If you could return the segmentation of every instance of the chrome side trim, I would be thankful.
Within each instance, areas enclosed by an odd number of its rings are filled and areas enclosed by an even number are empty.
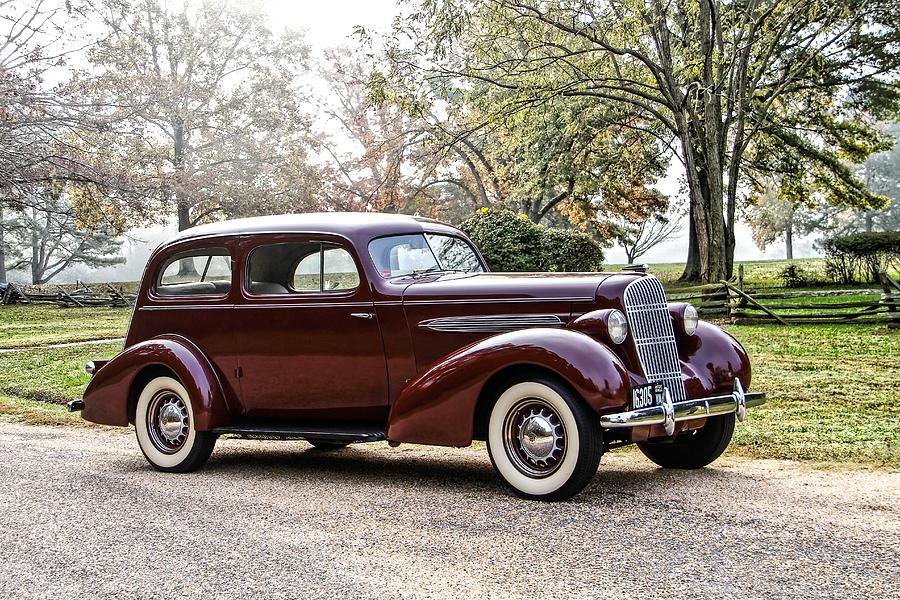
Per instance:
[[[421,328],[441,332],[482,333],[494,333],[514,331],[522,329],[547,327],[554,328],[562,327],[564,323],[561,318],[555,315],[537,314],[520,314],[518,315],[478,315],[454,317],[443,317],[422,321],[417,325]]]
[[[640,426],[661,424],[665,425],[667,434],[672,435],[675,423],[720,415],[735,413],[738,419],[742,421],[747,408],[765,404],[765,392],[744,392],[739,381],[736,380],[733,394],[675,402],[672,402],[667,390],[662,405],[624,412],[600,416],[600,425],[605,428],[627,428]]]
[[[571,302],[590,302],[594,300],[594,297],[573,296],[568,297],[550,297],[492,298],[474,298],[429,300],[403,300],[401,304],[408,305],[435,305],[458,304],[491,304],[500,303],[504,304],[515,303],[540,303]],[[386,302],[379,301],[375,304],[386,304]]]

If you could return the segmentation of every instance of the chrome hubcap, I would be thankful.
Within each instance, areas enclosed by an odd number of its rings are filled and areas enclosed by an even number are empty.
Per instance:
[[[506,453],[516,468],[530,477],[547,477],[558,469],[565,455],[565,429],[559,416],[546,401],[536,398],[526,398],[515,405],[508,413],[504,425],[504,442]]]
[[[525,418],[520,428],[519,436],[523,450],[528,457],[535,461],[546,460],[550,457],[555,447],[555,441],[554,428],[549,419],[543,415],[533,413]]]
[[[170,391],[160,391],[151,401],[148,406],[147,421],[150,438],[154,446],[163,453],[170,454],[177,452],[186,442],[190,427],[189,416],[185,402],[176,394]]]

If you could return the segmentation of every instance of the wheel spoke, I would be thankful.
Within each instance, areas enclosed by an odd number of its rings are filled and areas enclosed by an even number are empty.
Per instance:
[[[147,412],[147,426],[150,439],[156,449],[166,454],[172,454],[180,450],[186,441],[190,430],[190,417],[185,402],[178,394],[164,389],[151,399]]]
[[[524,474],[537,478],[549,476],[559,468],[565,454],[565,429],[560,418],[552,407],[545,400],[538,398],[525,398],[519,402],[508,412],[504,426],[504,443],[506,452],[515,467]]]

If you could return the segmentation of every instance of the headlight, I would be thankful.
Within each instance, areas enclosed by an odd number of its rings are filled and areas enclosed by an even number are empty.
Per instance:
[[[688,335],[693,335],[697,329],[699,321],[699,317],[697,309],[693,305],[687,304],[683,312],[682,319],[684,332]]]
[[[622,312],[614,309],[610,311],[606,322],[608,336],[613,343],[620,344],[624,341],[627,335],[628,329],[626,318]]]

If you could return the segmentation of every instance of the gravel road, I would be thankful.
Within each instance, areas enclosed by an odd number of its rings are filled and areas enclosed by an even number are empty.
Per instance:
[[[377,444],[326,454],[300,442],[221,441],[205,471],[187,475],[159,475],[146,464],[131,435],[108,430],[48,428],[0,422],[0,598],[56,598],[297,597],[320,598],[481,597],[598,598],[653,597],[764,598],[781,597],[900,598],[900,473],[857,471],[816,471],[790,462],[725,459],[700,472],[668,472],[655,468],[636,453],[606,455],[593,485],[572,501],[552,505],[515,499],[495,478],[483,447],[456,450]]]

